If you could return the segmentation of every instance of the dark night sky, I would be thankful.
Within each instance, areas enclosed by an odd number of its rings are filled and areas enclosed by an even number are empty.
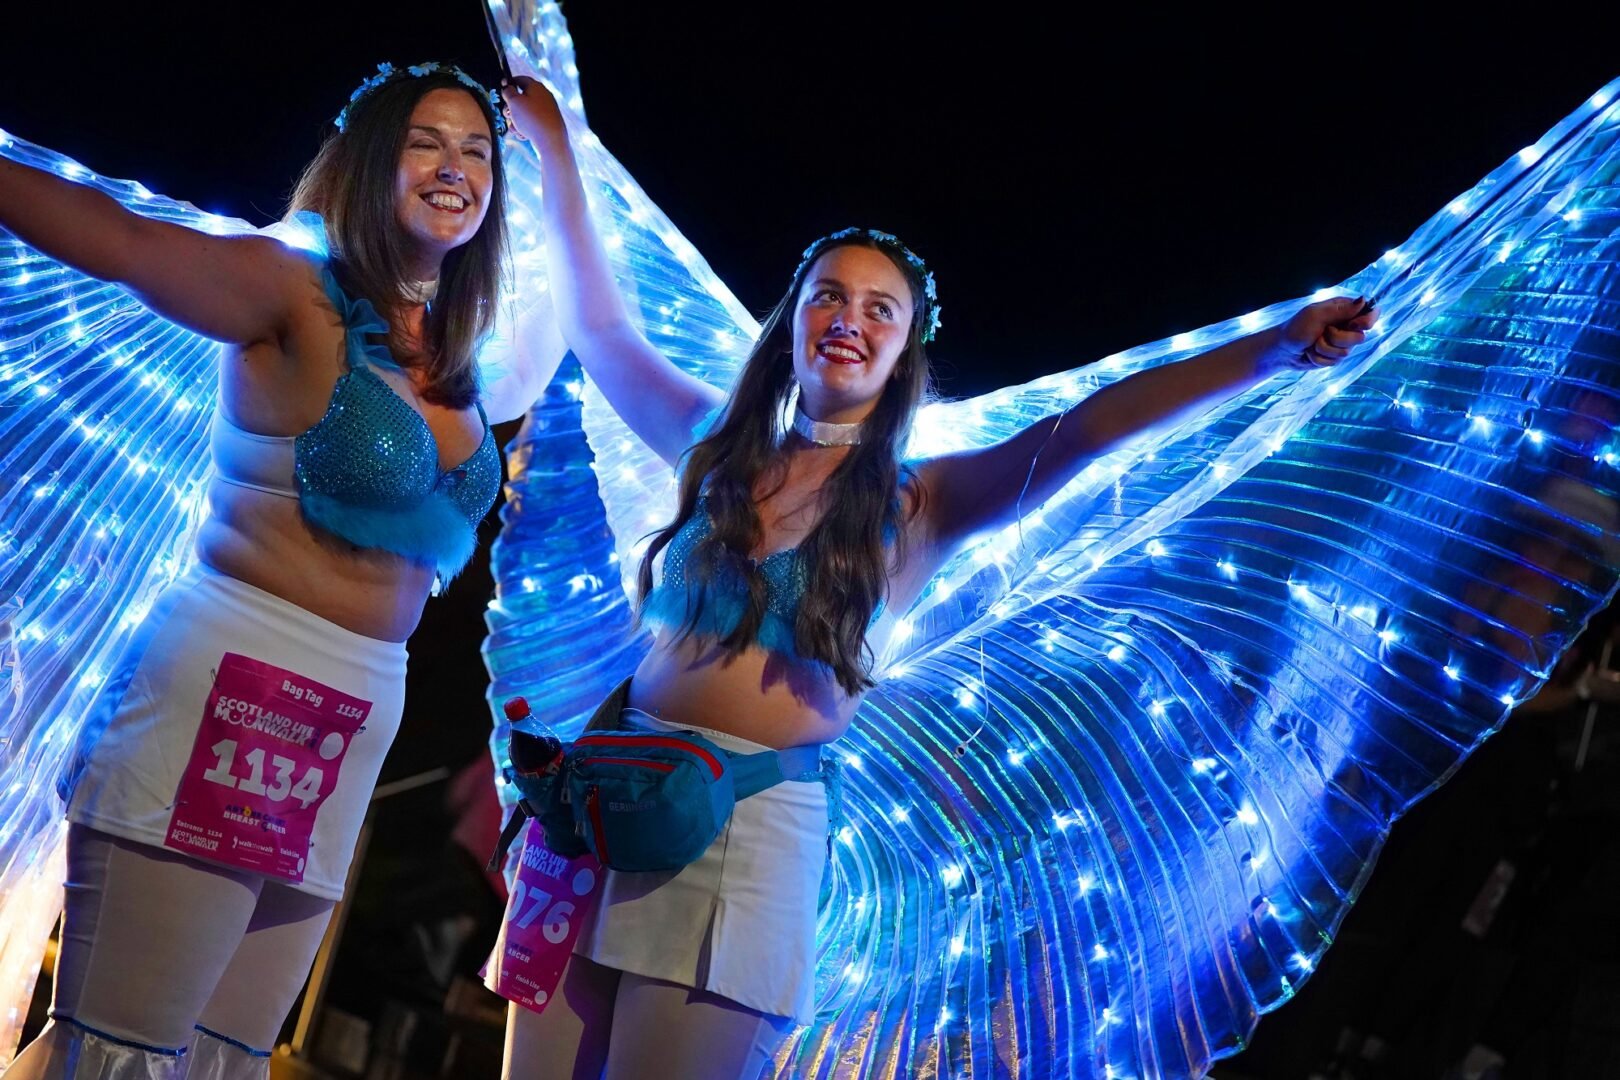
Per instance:
[[[1573,17],[1501,27],[1460,19],[1424,26],[1373,11],[1291,14],[1286,25],[1209,17],[1189,22],[1159,4],[1103,24],[1065,17],[940,15],[940,3],[793,5],[736,1],[677,4],[596,1],[567,3],[589,114],[599,135],[752,309],[771,304],[808,239],[848,222],[895,230],[937,268],[946,327],[935,353],[955,393],[971,392],[1074,364],[1341,280],[1405,237],[1425,217],[1562,117],[1616,73],[1605,38]],[[8,14],[0,48],[0,127],[206,208],[262,221],[278,214],[292,179],[350,90],[380,60],[456,59],[486,79],[494,72],[475,0],[137,4],[126,2],[36,5]]]

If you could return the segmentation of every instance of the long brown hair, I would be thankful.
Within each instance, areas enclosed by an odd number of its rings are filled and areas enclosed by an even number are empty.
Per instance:
[[[862,438],[824,482],[820,500],[827,510],[797,549],[805,586],[794,627],[796,653],[829,666],[842,689],[851,696],[874,685],[866,633],[903,546],[896,542],[905,526],[899,486],[910,473],[899,461],[917,408],[933,393],[923,337],[927,328],[924,280],[916,270],[886,245],[866,235],[835,234],[811,246],[784,297],[767,316],[718,424],[686,453],[682,466],[676,519],[655,534],[640,565],[640,596],[652,592],[654,560],[697,511],[701,494],[714,527],[688,557],[688,574],[705,591],[718,578],[739,577],[747,588],[746,608],[736,628],[718,644],[732,656],[755,641],[767,611],[766,582],[757,565],[747,557],[764,538],[753,494],[755,482],[778,459],[783,437],[780,424],[795,388],[792,353],[792,317],[805,276],[824,252],[840,246],[866,246],[885,253],[905,275],[913,296],[913,317],[905,346],[873,410],[863,423]],[[702,602],[691,605],[681,638],[694,633]]]
[[[299,179],[289,203],[287,216],[310,210],[324,217],[333,272],[347,293],[370,300],[386,318],[411,304],[406,242],[396,218],[396,180],[412,114],[419,100],[434,89],[452,89],[467,93],[479,105],[493,134],[498,128],[491,105],[446,71],[418,77],[402,77],[381,85],[351,106],[345,128],[330,135]],[[424,320],[418,349],[395,328],[388,343],[398,361],[425,371],[424,399],[450,408],[469,408],[478,397],[476,347],[492,328],[505,272],[508,241],[505,181],[500,138],[494,136],[491,161],[493,181],[486,215],[474,237],[443,259],[438,288]]]

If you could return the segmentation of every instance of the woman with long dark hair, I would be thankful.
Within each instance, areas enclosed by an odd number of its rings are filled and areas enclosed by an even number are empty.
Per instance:
[[[564,338],[628,428],[680,473],[678,515],[654,535],[640,566],[641,618],[656,631],[652,650],[627,683],[603,705],[591,725],[697,733],[731,754],[826,745],[842,736],[872,678],[873,649],[939,568],[974,537],[1038,507],[1087,464],[1126,442],[1202,413],[1289,367],[1331,366],[1360,344],[1374,317],[1368,305],[1345,297],[1308,305],[1285,324],[1182,362],[1141,371],[991,447],[908,464],[901,460],[910,424],[930,391],[926,346],[939,322],[934,281],[921,259],[888,233],[850,228],[814,242],[768,317],[730,395],[679,370],[636,330],[591,222],[563,115],[543,85],[520,79],[510,100],[516,123],[541,154],[551,292]],[[783,1032],[811,1019],[816,910],[829,822],[825,767],[739,800],[725,830],[699,858],[674,872],[608,873],[598,908],[586,921],[561,983],[541,1013],[510,1009],[506,1067],[508,1077],[757,1077]]]
[[[8,1070],[9,1077],[267,1076],[269,1051],[302,984],[343,884],[367,801],[401,715],[408,638],[433,587],[458,572],[476,548],[476,527],[494,501],[503,471],[490,424],[521,414],[547,381],[561,352],[539,339],[520,342],[501,380],[480,386],[478,348],[492,330],[505,269],[506,231],[500,116],[493,96],[457,68],[385,65],[355,93],[295,190],[281,235],[216,236],[134,213],[100,192],[14,161],[0,159],[0,224],[46,256],[127,290],[158,314],[221,343],[219,407],[211,431],[214,471],[193,567],[163,593],[103,687],[67,784],[69,822],[66,905],[51,1024]]]

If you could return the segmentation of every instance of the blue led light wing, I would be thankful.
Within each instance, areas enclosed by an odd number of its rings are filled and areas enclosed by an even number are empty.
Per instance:
[[[12,1009],[0,1012],[0,1048],[14,1046],[48,932],[61,903],[63,808],[56,792],[83,717],[99,685],[158,591],[189,563],[208,472],[207,429],[215,398],[217,345],[151,314],[127,293],[49,260],[0,229],[0,647],[8,655],[0,664],[0,928],[0,984]],[[138,184],[102,178],[67,158],[0,132],[0,154],[98,188],[140,213],[218,234],[246,231],[250,227],[153,194]]]
[[[1099,464],[1093,474],[937,578],[843,746],[858,778],[822,927],[823,1016],[782,1066],[803,1075],[875,1075],[896,1058],[947,1075],[1190,1076],[1243,1047],[1261,1013],[1284,1003],[1315,967],[1365,879],[1392,820],[1443,779],[1535,689],[1588,618],[1614,595],[1620,552],[1614,426],[1620,414],[1620,131],[1610,87],[1342,289],[1385,296],[1380,346],[1345,369],[1280,380],[1184,431]],[[1211,347],[1272,319],[1266,312],[1127,353],[1119,368]],[[950,407],[1015,427],[1050,410],[1037,385]],[[1089,387],[1085,369],[1053,381]]]
[[[539,722],[571,737],[612,688],[632,672],[647,648],[646,635],[635,633],[627,595],[633,584],[639,540],[673,515],[675,487],[668,467],[634,437],[570,360],[508,448],[508,483],[502,533],[491,554],[498,595],[488,610],[484,655],[491,674],[492,752],[503,766],[508,729],[501,706],[511,697],[524,696]],[[514,71],[546,81],[568,113],[588,199],[629,307],[649,339],[682,367],[717,385],[728,385],[758,330],[758,324],[584,123],[571,39],[556,3],[491,3],[489,9],[506,41]],[[525,302],[547,288],[538,163],[533,152],[512,150],[507,157],[516,294]],[[513,792],[498,779],[503,802],[513,802]]]
[[[1380,296],[1383,318],[1374,343],[1341,369],[1280,377],[1182,429],[1100,460],[1007,533],[987,538],[942,570],[887,644],[883,676],[842,744],[849,795],[821,911],[818,1020],[780,1051],[780,1076],[1195,1076],[1243,1045],[1261,1014],[1287,1000],[1314,968],[1367,874],[1392,819],[1446,776],[1539,682],[1584,621],[1614,593],[1620,523],[1613,492],[1617,383],[1616,124],[1612,86],[1425,223],[1409,240],[1329,294]],[[518,568],[532,549],[565,589],[505,629],[555,658],[554,676],[587,670],[593,695],[629,673],[641,651],[611,577],[630,578],[645,533],[670,519],[673,479],[584,382],[576,386],[597,483],[586,483],[571,401],[557,398],[531,417],[524,468],[540,484],[553,453],[571,469],[569,526],[510,510],[499,558]],[[576,84],[564,88],[593,210],[647,336],[690,371],[725,386],[758,328],[584,126]],[[1189,356],[1288,319],[1303,297],[978,399],[932,406],[918,419],[914,456],[987,445],[1133,371]],[[555,4],[525,7],[514,31],[534,58],[569,39]],[[614,650],[566,648],[582,625],[564,601],[581,580]],[[557,718],[576,723],[593,701],[568,698]],[[564,527],[593,533],[594,546],[565,541]]]

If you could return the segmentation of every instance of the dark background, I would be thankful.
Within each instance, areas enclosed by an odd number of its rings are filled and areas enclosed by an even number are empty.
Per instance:
[[[1315,7],[1265,22],[1230,12],[1190,17],[1158,4],[1094,16],[1034,15],[1022,4],[949,15],[936,3],[599,2],[566,4],[591,126],[750,309],[770,306],[808,240],[847,223],[891,229],[931,261],[940,283],[945,328],[933,352],[949,393],[973,394],[1228,317],[1347,278],[1578,105],[1619,71],[1611,39],[1584,14],[1553,5],[1517,7],[1508,23],[1479,9],[1423,22],[1393,10]],[[91,168],[256,224],[278,217],[291,184],[352,89],[380,61],[454,60],[487,81],[495,70],[476,1],[12,4],[0,27],[0,129],[71,155]],[[1380,874],[1391,899],[1369,896],[1361,948],[1355,919],[1284,1022],[1263,1024],[1245,1076],[1340,1075],[1324,1056],[1347,1024],[1376,1025],[1366,1001],[1411,995],[1403,1023],[1433,1032],[1410,1013],[1447,992],[1401,973],[1396,961],[1473,972],[1454,955],[1456,914],[1507,847],[1531,843],[1569,731],[1523,727],[1520,745],[1506,738],[1422,813]],[[375,1015],[379,980],[414,1001],[431,1000],[441,975],[420,969],[480,885],[448,847],[444,785],[433,785],[383,806],[333,997],[342,1008]],[[478,765],[489,730],[478,647],[491,580],[475,565],[429,610],[415,639],[406,723],[384,779]],[[1413,893],[1434,897],[1433,934],[1403,939],[1428,917]],[[487,947],[488,898],[464,954]],[[1433,1061],[1473,1038],[1460,1028]],[[1447,877],[1439,868],[1466,853],[1472,861]],[[1440,1075],[1375,1070],[1370,1063],[1357,1076]],[[1533,904],[1517,921],[1537,927]]]
[[[950,16],[936,3],[782,4],[737,0],[675,4],[599,0],[566,5],[592,127],[751,309],[774,302],[807,241],[853,222],[896,231],[937,268],[946,326],[935,353],[960,394],[1062,368],[1340,281],[1406,237],[1416,225],[1565,115],[1619,71],[1610,37],[1576,15],[1522,8],[1508,25],[1473,14],[1424,23],[1360,8],[1301,8],[1276,21],[1172,14],[1170,5],[1139,5],[1139,14],[1033,16],[1021,5]],[[293,0],[261,5],[121,2],[10,5],[0,37],[0,127],[74,156],[93,169],[256,223],[278,216],[292,181],[354,86],[382,60],[454,59],[485,80],[495,71],[476,0]]]

